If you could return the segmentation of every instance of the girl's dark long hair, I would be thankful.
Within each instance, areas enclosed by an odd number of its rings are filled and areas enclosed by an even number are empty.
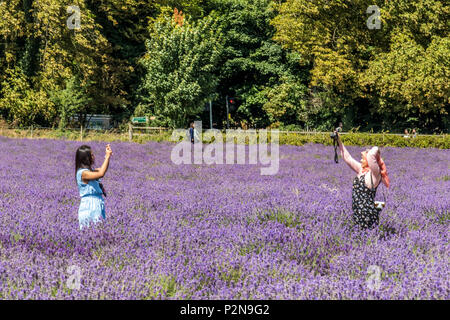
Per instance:
[[[76,177],[76,173],[77,173],[79,169],[89,169],[90,171],[94,171],[92,168],[92,154],[91,147],[87,145],[82,145],[77,149],[75,159],[75,179]],[[98,183],[104,195],[105,196],[106,196],[106,192],[102,183]]]
[[[75,177],[77,172],[80,169],[88,169],[92,171],[92,154],[91,147],[87,145],[82,145],[77,149],[75,159]]]

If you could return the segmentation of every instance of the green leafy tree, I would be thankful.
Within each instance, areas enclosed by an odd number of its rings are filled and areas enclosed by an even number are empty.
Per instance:
[[[400,1],[369,1],[363,0],[347,1],[341,0],[329,1],[288,0],[279,4],[279,14],[271,21],[277,30],[274,39],[284,47],[292,49],[301,54],[300,65],[312,65],[310,87],[315,89],[316,95],[322,103],[321,122],[326,121],[326,117],[346,117],[354,125],[362,125],[368,128],[370,122],[379,121],[384,128],[400,127],[411,118],[423,119],[422,125],[432,126],[437,123],[426,119],[448,117],[449,91],[445,76],[448,72],[448,57],[450,53],[448,45],[448,25],[449,5],[439,0]],[[381,30],[369,30],[366,24],[369,15],[365,12],[369,6],[376,4],[380,8]]]
[[[302,124],[308,123],[309,115],[307,101],[307,87],[294,78],[285,77],[280,84],[274,87],[266,87],[264,91],[267,101],[263,104],[263,108],[268,115],[271,123],[277,125]]]
[[[65,87],[66,80],[76,76],[80,81],[80,85],[89,97],[90,102],[83,111],[105,113],[111,110],[115,110],[125,102],[125,93],[122,83],[122,75],[128,71],[127,67],[114,57],[111,45],[102,34],[101,26],[96,22],[95,16],[88,8],[85,0],[74,1],[64,0],[13,0],[0,3],[0,13],[5,18],[0,23],[0,35],[3,41],[0,45],[1,81],[5,86],[1,88],[1,98],[4,102],[2,114],[9,119],[24,124],[33,121],[42,125],[54,125],[58,119],[58,115],[54,108],[53,102],[49,100],[49,94]],[[74,4],[79,6],[81,13],[81,29],[70,30],[66,23],[68,18],[67,7]],[[29,115],[16,109],[18,104],[24,104],[22,110],[28,105],[34,110]],[[24,101],[6,104],[13,95]],[[14,81],[22,83],[21,92],[11,85]],[[48,106],[46,110],[40,106]]]
[[[54,117],[57,114],[53,104],[48,99],[47,93],[42,90],[32,90],[27,78],[19,68],[14,69],[9,69],[6,73],[6,78],[1,84],[0,97],[0,110],[2,110],[7,119],[11,121],[16,125],[23,126],[28,126],[39,122],[45,119]]]
[[[89,98],[85,95],[76,78],[73,77],[67,81],[64,89],[56,91],[50,93],[50,99],[53,103],[58,111],[59,121],[59,129],[64,129],[67,125],[70,118],[76,114],[81,112],[84,106],[89,102]]]
[[[308,77],[307,70],[298,64],[299,57],[288,50],[283,49],[281,45],[272,40],[275,30],[270,24],[270,20],[277,14],[270,0],[230,0],[224,1],[214,0],[209,3],[216,11],[223,26],[224,34],[224,54],[216,76],[220,78],[219,89],[220,103],[222,113],[218,115],[225,120],[225,95],[237,97],[238,109],[232,116],[232,124],[256,127],[266,127],[274,120],[285,123],[298,123],[302,117],[288,112],[280,118],[280,113],[291,109],[294,105],[300,109],[302,104],[300,97],[305,94],[303,84],[307,82]],[[301,89],[297,94],[278,93],[274,88],[288,88],[286,87]],[[284,104],[290,105],[286,109]],[[278,111],[278,107],[283,109]]]
[[[416,126],[438,131],[450,127],[450,88],[448,77],[450,70],[450,47],[448,17],[450,13],[450,4],[441,1],[425,0],[411,2],[385,2],[384,9],[385,24],[388,31],[389,47],[382,50],[369,62],[368,67],[359,77],[359,83],[366,89],[365,93],[371,100],[373,114],[379,114],[385,123],[393,123],[400,127],[411,127]]]
[[[141,101],[135,111],[135,115],[155,115],[163,118],[168,126],[186,126],[188,120],[198,116],[208,98],[216,89],[217,81],[213,75],[222,52],[221,30],[217,20],[210,15],[193,23],[187,19],[180,19],[180,13],[175,12],[174,16],[168,16],[168,9],[151,25],[150,38],[146,43],[147,51],[141,62],[146,73],[139,91]]]
[[[156,0],[152,1],[144,0],[104,0],[100,1],[96,0],[86,0],[86,5],[95,17],[95,21],[101,26],[101,33],[107,40],[110,45],[110,56],[114,57],[112,63],[108,65],[112,68],[109,78],[115,82],[114,86],[107,85],[103,90],[110,90],[110,95],[113,99],[108,106],[108,110],[104,110],[116,115],[118,120],[130,116],[133,112],[133,106],[137,105],[136,97],[136,90],[144,73],[139,64],[139,60],[146,51],[145,42],[148,37],[148,23],[158,15],[160,5],[163,0]],[[119,99],[114,99],[114,97],[119,97]]]

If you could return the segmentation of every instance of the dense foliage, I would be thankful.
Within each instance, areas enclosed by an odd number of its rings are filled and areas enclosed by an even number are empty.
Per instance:
[[[357,133],[349,133],[342,136],[342,140],[345,145],[362,146],[398,147],[425,148],[429,148],[450,149],[450,136],[446,135],[440,136],[418,136],[415,138],[406,138],[397,135]],[[328,134],[311,134],[313,135],[303,134],[288,133],[280,135],[280,143],[284,144],[299,145],[303,145],[309,143],[318,143],[326,145],[332,145],[333,141]]]
[[[419,127],[424,132],[448,132],[449,124],[450,86],[447,78],[450,72],[449,3],[441,0],[394,1],[382,0],[329,1],[287,0],[283,1],[263,0],[101,0],[3,0],[0,6],[0,116],[14,124],[24,126],[33,124],[66,127],[72,115],[78,115],[83,122],[90,113],[112,114],[125,121],[132,115],[156,116],[155,125],[186,126],[189,120],[200,119],[209,124],[205,103],[212,101],[214,123],[221,128],[226,120],[225,106],[226,96],[235,97],[237,104],[231,112],[231,125],[243,127],[292,126],[328,130],[342,120],[346,129],[401,131],[405,128]],[[67,26],[69,5],[78,5],[81,15],[81,29],[70,30]],[[370,17],[366,9],[375,3],[380,9],[381,29],[369,29],[366,22]]]
[[[150,37],[146,44],[147,52],[142,59],[143,66],[147,71],[141,85],[139,93],[140,103],[135,111],[135,115],[149,115],[156,114],[163,118],[163,125],[182,127],[186,125],[186,121],[193,118],[203,110],[203,104],[215,92],[217,85],[213,72],[217,68],[222,47],[221,31],[216,19],[208,17],[195,23],[186,22],[181,14],[176,14],[176,21],[170,17],[161,16],[152,26]]]

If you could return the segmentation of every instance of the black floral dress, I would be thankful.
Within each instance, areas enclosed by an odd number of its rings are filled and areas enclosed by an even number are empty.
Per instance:
[[[379,221],[379,215],[380,209],[378,209],[374,206],[374,202],[376,191],[378,186],[373,189],[369,189],[365,184],[365,174],[355,178],[353,182],[352,200],[353,218],[354,222],[358,225],[363,229],[371,229],[378,225]]]

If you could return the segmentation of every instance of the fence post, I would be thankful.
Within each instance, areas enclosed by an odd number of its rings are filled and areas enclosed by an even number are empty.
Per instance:
[[[130,122],[129,124],[129,140],[131,143],[132,139],[132,126]]]
[[[83,127],[81,124],[80,133],[80,141],[83,141]]]
[[[33,125],[31,125],[31,140],[33,137]]]

